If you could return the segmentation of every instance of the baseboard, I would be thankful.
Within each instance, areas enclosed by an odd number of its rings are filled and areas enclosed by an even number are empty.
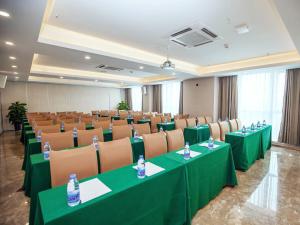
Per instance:
[[[300,151],[300,146],[297,146],[284,143],[278,142],[272,142],[273,147],[274,146],[281,147],[293,150]]]

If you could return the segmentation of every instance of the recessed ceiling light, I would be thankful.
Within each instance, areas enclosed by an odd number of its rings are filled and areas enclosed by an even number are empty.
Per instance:
[[[88,55],[87,54],[84,58],[87,60],[91,59],[92,58]]]
[[[17,75],[18,73],[19,72],[14,72],[12,73]]]
[[[17,68],[17,66],[15,65],[10,66],[13,68]]]
[[[172,75],[176,75],[175,71],[174,73],[173,71]]]
[[[12,56],[9,56],[9,59],[14,60],[16,60],[16,57]]]
[[[18,75],[17,77],[16,75],[15,79],[19,79]]]
[[[5,41],[6,46],[7,45],[12,46],[14,45],[14,43],[9,41]]]
[[[10,14],[4,11],[0,11],[0,16],[6,17],[10,17]]]
[[[235,29],[238,34],[244,34],[249,32],[250,30],[247,24],[242,24],[235,26]]]
[[[98,82],[98,80],[95,80],[95,82]]]
[[[142,66],[140,66],[139,69],[141,69],[141,70],[145,68]]]
[[[64,77],[62,76],[60,76],[60,79],[64,79]]]

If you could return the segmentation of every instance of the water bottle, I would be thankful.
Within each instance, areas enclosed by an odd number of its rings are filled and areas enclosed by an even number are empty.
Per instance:
[[[97,135],[94,135],[92,139],[92,142],[94,147],[96,151],[99,151],[99,146],[98,139]]]
[[[184,152],[183,156],[185,160],[191,159],[190,158],[190,151],[189,144],[190,143],[186,142],[184,150]]]
[[[47,142],[46,141],[43,147],[43,152],[44,160],[49,160],[49,156],[51,149],[50,144]]]
[[[141,179],[145,178],[145,163],[143,155],[141,155],[140,154],[139,159],[137,163],[137,177]]]
[[[112,123],[110,123],[109,128],[109,130],[112,130]]]
[[[76,174],[71,174],[69,177],[69,181],[67,185],[67,202],[70,207],[72,207],[78,205],[80,202],[80,194],[79,183],[77,179]]]
[[[266,120],[263,120],[263,126],[266,126]]]
[[[253,122],[251,125],[251,129],[252,131],[255,130],[255,126]]]
[[[61,131],[64,131],[64,122],[62,120],[61,125]]]
[[[208,141],[208,148],[211,149],[212,149],[214,145],[214,141],[212,137],[210,137]]]
[[[164,131],[161,125],[160,127],[160,132],[163,132]]]
[[[41,135],[42,131],[40,130],[38,130],[36,140],[37,142],[41,142]]]
[[[260,125],[260,121],[257,122],[257,126],[259,129]]]
[[[135,129],[134,131],[134,139],[137,140],[138,138],[138,133]]]
[[[73,138],[77,138],[78,136],[78,131],[76,127],[74,127],[73,130]]]
[[[243,135],[244,134],[246,133],[246,129],[245,126],[243,126],[242,131]]]
[[[142,119],[145,120],[146,119],[144,115]]]
[[[164,120],[165,123],[168,123],[168,119],[166,117]]]

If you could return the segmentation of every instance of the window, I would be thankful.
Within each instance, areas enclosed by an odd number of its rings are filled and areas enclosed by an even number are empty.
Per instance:
[[[258,121],[262,122],[264,119],[268,124],[272,124],[272,140],[277,142],[280,128],[281,119],[282,115],[283,99],[285,82],[285,70],[267,70],[265,71],[243,72],[239,74],[238,79],[238,117],[243,121],[241,122],[247,126]]]
[[[135,87],[131,89],[132,106],[132,110],[135,111],[141,111],[142,109],[142,91],[141,87]]]
[[[173,115],[178,114],[179,110],[180,89],[180,82],[169,82],[162,85],[162,105],[163,113],[170,113]]]

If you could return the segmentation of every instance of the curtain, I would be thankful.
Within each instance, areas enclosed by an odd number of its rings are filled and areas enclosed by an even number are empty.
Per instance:
[[[286,143],[293,145],[300,145],[300,68],[297,69],[291,69],[287,70],[286,81],[284,93],[284,101],[282,109],[282,116],[280,129],[278,141]]]
[[[161,113],[162,111],[162,85],[160,84],[156,85],[153,85],[153,105],[152,109],[154,113],[155,112]]]
[[[181,82],[177,81],[175,82],[167,82],[162,85],[162,105],[163,113],[170,113],[173,115],[174,115],[178,114],[179,110],[180,92],[180,88]]]
[[[183,81],[181,81],[180,84],[180,89],[179,104],[179,114],[183,114]]]
[[[272,140],[277,142],[280,128],[280,124],[282,113],[283,100],[285,79],[285,70],[274,69],[272,70],[256,70],[248,72],[242,72],[238,74],[238,116],[242,122],[245,126],[249,126],[253,123],[261,122],[266,119],[266,123],[272,125]]]
[[[225,120],[226,118],[231,119],[237,118],[237,111],[238,107],[237,106],[238,102],[237,83],[237,75],[233,76],[219,77],[219,117],[221,120]]]
[[[141,87],[135,87],[131,88],[131,97],[132,107],[131,109],[135,111],[141,111],[142,109],[142,91]]]
[[[132,97],[131,93],[131,89],[129,88],[125,88],[125,103],[126,101],[129,107],[129,109],[132,109],[132,98],[130,97]]]

